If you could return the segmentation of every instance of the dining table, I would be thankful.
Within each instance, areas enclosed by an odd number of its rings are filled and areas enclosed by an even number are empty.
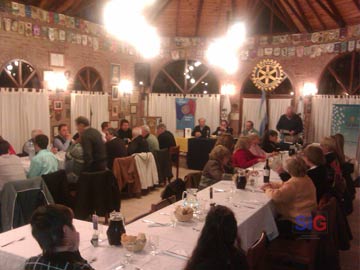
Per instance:
[[[229,180],[223,180],[211,186],[214,198],[210,199],[210,186],[197,193],[198,207],[193,218],[187,222],[177,222],[174,213],[176,206],[185,204],[182,200],[126,225],[126,233],[135,236],[139,233],[144,233],[147,239],[147,243],[143,251],[137,252],[129,252],[122,246],[109,246],[106,234],[107,226],[99,225],[99,244],[95,247],[90,243],[93,233],[93,227],[92,223],[75,219],[73,223],[80,235],[80,241],[79,250],[81,254],[95,269],[110,270],[130,269],[139,270],[153,270],[184,269],[187,261],[195,248],[205,222],[205,217],[212,204],[223,205],[228,207],[234,212],[238,226],[238,235],[241,240],[241,247],[245,252],[253,245],[264,231],[270,241],[279,236],[275,221],[276,211],[272,201],[260,188],[263,182],[262,171],[264,163],[259,163],[251,169],[259,172],[252,186],[248,185],[243,189],[237,189],[234,182]],[[31,228],[29,224],[19,228],[0,234],[0,270],[9,270],[22,269],[26,259],[41,253],[41,249],[31,234]],[[154,245],[149,245],[149,238],[158,239],[157,252],[153,256]],[[271,181],[278,181],[279,177],[276,172],[271,171]]]
[[[65,169],[65,159],[66,152],[62,151],[60,151],[56,153],[55,156],[57,158],[58,162],[58,170]],[[20,159],[22,166],[24,169],[26,173],[28,173],[30,168],[31,160],[29,156],[24,156],[26,157],[21,157]]]

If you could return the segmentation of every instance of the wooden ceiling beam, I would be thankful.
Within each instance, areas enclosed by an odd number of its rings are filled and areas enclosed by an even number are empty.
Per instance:
[[[204,2],[204,0],[199,0],[199,1],[196,14],[195,32],[195,36],[198,36],[200,27],[200,25],[202,14]]]
[[[305,15],[304,9],[302,7],[298,1],[299,0],[293,0],[295,4],[297,9],[299,12],[299,17],[300,15],[302,19],[305,24],[310,31],[311,32],[313,32],[313,29],[306,16]]]
[[[275,5],[273,6],[266,0],[261,0],[264,5],[268,8],[287,26],[289,30],[297,32],[300,32],[299,28],[291,21],[290,17],[287,13],[285,9],[279,1],[274,0]],[[278,9],[274,6],[276,5],[278,8]]]
[[[317,11],[314,7],[310,0],[306,0],[307,5],[309,6],[312,12],[315,16],[317,20],[318,20],[322,27],[322,30],[326,30],[327,29],[326,25]]]
[[[340,17],[336,16],[323,2],[325,0],[316,0],[316,2],[328,15],[329,16],[337,23],[339,27],[345,27],[346,25],[345,21]],[[326,0],[327,2],[328,3],[329,3],[328,0]]]
[[[288,0],[283,0],[284,6],[287,6],[291,11],[303,27],[307,33],[311,32],[310,28],[307,26],[306,22],[304,22],[303,18],[299,15],[297,11],[293,6]]]
[[[166,8],[172,1],[173,0],[165,0],[161,1],[157,6],[156,4],[155,10],[154,8],[148,18],[150,23],[154,23],[163,12]]]
[[[61,5],[57,8],[57,12],[62,13],[70,9],[75,3],[76,2],[80,0],[65,0],[62,5]],[[59,2],[61,2],[60,0]]]
[[[73,14],[71,15],[76,15],[86,9],[87,9],[95,4],[98,4],[99,2],[99,0],[92,0],[82,1],[78,0],[79,5],[75,8],[72,8],[69,13]]]
[[[341,27],[345,27],[346,25],[346,23],[344,19],[336,5],[334,4],[333,0],[326,0],[326,1],[328,4],[333,13],[337,18],[341,24]]]
[[[258,9],[254,10],[254,12],[249,14],[250,16],[249,15],[249,20],[248,24],[250,28],[253,28],[257,21],[261,13],[265,7],[265,5],[260,5]]]

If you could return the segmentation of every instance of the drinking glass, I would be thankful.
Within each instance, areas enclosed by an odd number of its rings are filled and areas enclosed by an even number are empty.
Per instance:
[[[173,210],[170,215],[171,222],[171,226],[174,228],[175,228],[177,224],[177,220],[175,214],[175,210]]]
[[[127,243],[126,253],[124,255],[125,259],[124,264],[130,264],[132,263],[132,259],[135,246],[135,243]]]
[[[159,245],[159,236],[157,235],[150,235],[149,238],[149,243],[151,250],[150,254],[154,256],[158,254],[157,250]]]
[[[255,190],[256,180],[255,176],[252,176],[252,174],[249,178],[249,185],[252,192],[256,191]]]
[[[236,190],[234,186],[232,185],[230,188],[227,199],[230,203],[231,202],[234,196]]]

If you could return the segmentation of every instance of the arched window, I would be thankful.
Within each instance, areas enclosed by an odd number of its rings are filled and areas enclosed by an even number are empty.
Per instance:
[[[85,91],[98,92],[103,91],[102,80],[100,75],[98,71],[95,69],[91,67],[85,67],[80,70],[76,76],[74,85],[74,89],[77,90]]]
[[[179,60],[169,63],[165,67],[161,69],[154,82],[152,89],[152,93],[182,93],[187,94],[191,93],[196,94],[215,94],[219,93],[219,85],[218,81],[216,77],[210,69],[205,65],[199,61],[193,60]]]
[[[293,89],[293,87],[289,79],[286,77],[280,84],[280,85],[270,92],[267,92],[271,95],[292,95],[294,94]],[[261,95],[261,90],[258,89],[254,84],[250,77],[245,81],[245,82],[242,88],[243,89],[242,93],[245,95]]]
[[[19,59],[14,59],[7,63],[2,69],[0,75],[0,87],[19,88],[34,88],[38,89],[41,88],[41,82],[39,77],[34,67],[29,63],[23,60]]]
[[[360,52],[354,52],[348,53],[336,58],[328,64],[323,73],[319,82],[318,89],[318,94],[335,94],[333,95],[349,94],[351,95],[360,94]]]

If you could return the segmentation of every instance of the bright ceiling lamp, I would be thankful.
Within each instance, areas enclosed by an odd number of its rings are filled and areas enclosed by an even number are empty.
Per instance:
[[[316,95],[318,91],[318,90],[315,83],[309,82],[305,82],[302,89],[302,95],[305,96],[309,96]]]
[[[160,53],[160,39],[155,28],[148,24],[143,15],[144,9],[155,2],[155,0],[133,0],[129,1],[125,0],[112,0],[107,3],[104,10],[104,24],[107,31],[118,39],[127,42],[133,46],[146,58],[154,57]]]
[[[238,52],[240,48],[244,42],[246,37],[246,33],[245,24],[241,22],[237,22],[230,27],[224,37],[218,39],[211,44],[210,44],[208,49],[206,53],[207,58],[211,64],[219,67],[225,70],[226,73],[231,74],[235,73],[239,67]]]

